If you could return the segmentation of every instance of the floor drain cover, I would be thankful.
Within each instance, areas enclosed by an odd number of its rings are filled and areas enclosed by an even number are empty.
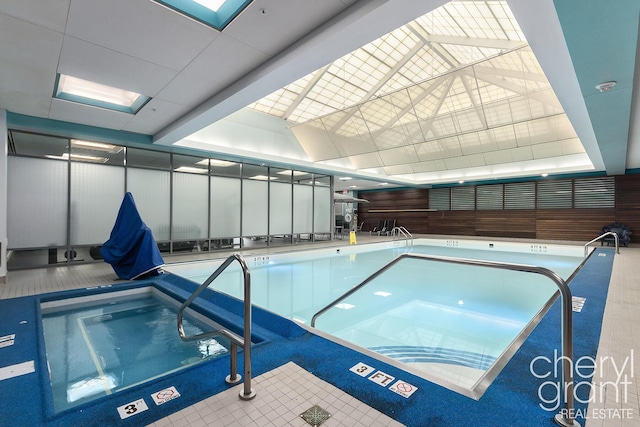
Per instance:
[[[319,406],[315,405],[301,414],[299,416],[309,424],[315,427],[319,426],[325,421],[331,417],[331,414]]]

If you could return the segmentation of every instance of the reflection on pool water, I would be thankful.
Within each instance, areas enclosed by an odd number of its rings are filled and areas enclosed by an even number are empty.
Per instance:
[[[79,298],[42,304],[44,337],[55,413],[59,412],[160,376],[228,353],[229,343],[225,337],[209,338],[192,342],[182,342],[177,334],[176,320],[177,314],[176,303],[169,302],[168,297],[159,297],[160,292],[152,292],[149,287],[131,292],[111,293],[97,301]],[[186,317],[184,323],[185,332],[190,335],[212,330],[217,325],[204,318]]]
[[[507,361],[500,357],[510,357],[534,325],[533,319],[547,306],[558,288],[549,278],[536,274],[473,266],[458,265],[412,258],[401,261],[364,287],[318,318],[315,328],[337,339],[402,363],[403,368],[469,396],[477,399]],[[401,242],[298,253],[294,255],[273,255],[248,258],[252,280],[252,302],[256,305],[307,325],[315,313],[405,251],[415,253],[534,265],[550,269],[567,280],[583,260],[583,247],[464,241],[439,241],[434,245],[419,244],[408,248]],[[208,261],[168,265],[167,270],[199,283],[204,282],[221,261]],[[211,285],[214,289],[242,299],[243,286],[239,269],[229,268]],[[497,371],[486,374],[497,364]]]

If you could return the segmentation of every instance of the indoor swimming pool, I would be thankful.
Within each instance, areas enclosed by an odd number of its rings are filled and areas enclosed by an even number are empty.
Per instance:
[[[314,332],[382,360],[472,398],[479,398],[535,326],[552,302],[557,289],[553,281],[542,275],[474,266],[457,265],[422,259],[406,259],[396,264],[354,294],[336,304],[317,319]],[[251,270],[253,304],[295,321],[308,327],[315,314],[403,252],[540,266],[549,269],[567,281],[584,260],[584,247],[536,244],[459,240],[434,241],[430,239],[410,245],[403,241],[274,255],[246,257]],[[222,261],[218,260],[171,264],[165,270],[202,284]],[[243,285],[240,270],[233,267],[224,272],[211,285],[215,290],[242,299]]]
[[[54,408],[56,413],[190,366],[227,354],[230,346],[229,340],[223,336],[190,342],[182,342],[177,334],[176,323],[177,303],[151,286],[127,291],[111,292],[100,296],[82,297],[46,302],[41,304],[43,332]],[[196,313],[191,313],[184,321],[184,329],[189,336],[219,328],[215,322]]]

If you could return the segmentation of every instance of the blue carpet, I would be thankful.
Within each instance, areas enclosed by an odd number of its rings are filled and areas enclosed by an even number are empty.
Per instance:
[[[408,426],[451,426],[457,424],[492,427],[502,425],[553,426],[552,418],[558,411],[547,411],[541,407],[538,390],[545,380],[536,378],[530,372],[530,363],[535,357],[542,356],[554,359],[554,349],[560,350],[560,306],[557,300],[528,338],[481,398],[476,401],[310,333],[291,322],[260,309],[254,309],[255,334],[263,341],[252,348],[253,375],[257,376],[291,361],[387,415]],[[86,290],[68,292],[0,301],[0,336],[16,332],[16,342],[12,347],[0,348],[0,367],[31,360],[35,360],[36,372],[0,382],[0,418],[6,426],[135,426],[148,424],[228,388],[223,378],[229,373],[228,360],[224,357],[212,360],[57,414],[53,414],[39,317],[39,301],[85,294]],[[575,359],[586,355],[595,359],[614,254],[614,249],[598,248],[570,283],[572,294],[587,298],[582,312],[574,314],[574,347]],[[408,399],[348,370],[360,361],[415,386],[419,389]],[[205,313],[212,311],[221,318],[231,318],[232,328],[241,325],[241,304],[236,300],[207,290],[196,308]],[[98,293],[150,284],[182,299],[195,288],[193,283],[172,275],[162,276],[134,283],[123,283],[92,291]],[[143,397],[150,409],[126,420],[121,420],[115,408]],[[182,396],[157,407],[150,398],[150,394],[171,386],[176,387]],[[578,397],[585,401],[588,387],[578,388]],[[576,408],[585,411],[586,404],[577,402]],[[238,370],[242,373],[242,359],[240,355]],[[577,418],[584,426],[584,419]]]

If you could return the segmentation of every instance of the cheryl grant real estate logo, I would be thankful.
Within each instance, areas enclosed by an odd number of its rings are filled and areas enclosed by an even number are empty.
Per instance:
[[[627,356],[603,356],[599,358],[584,356],[573,361],[571,368],[574,373],[574,383],[573,396],[575,403],[586,404],[590,406],[586,409],[574,409],[572,414],[568,414],[565,405],[568,393],[562,379],[562,367],[565,359],[556,348],[552,358],[545,356],[538,356],[532,359],[529,365],[530,372],[534,377],[544,380],[538,387],[539,406],[546,411],[559,411],[564,417],[591,419],[634,419],[633,408],[624,408],[629,401],[629,397],[637,399],[633,381],[635,377],[634,366],[634,353],[632,349]],[[638,402],[632,402],[631,406],[635,406]]]

